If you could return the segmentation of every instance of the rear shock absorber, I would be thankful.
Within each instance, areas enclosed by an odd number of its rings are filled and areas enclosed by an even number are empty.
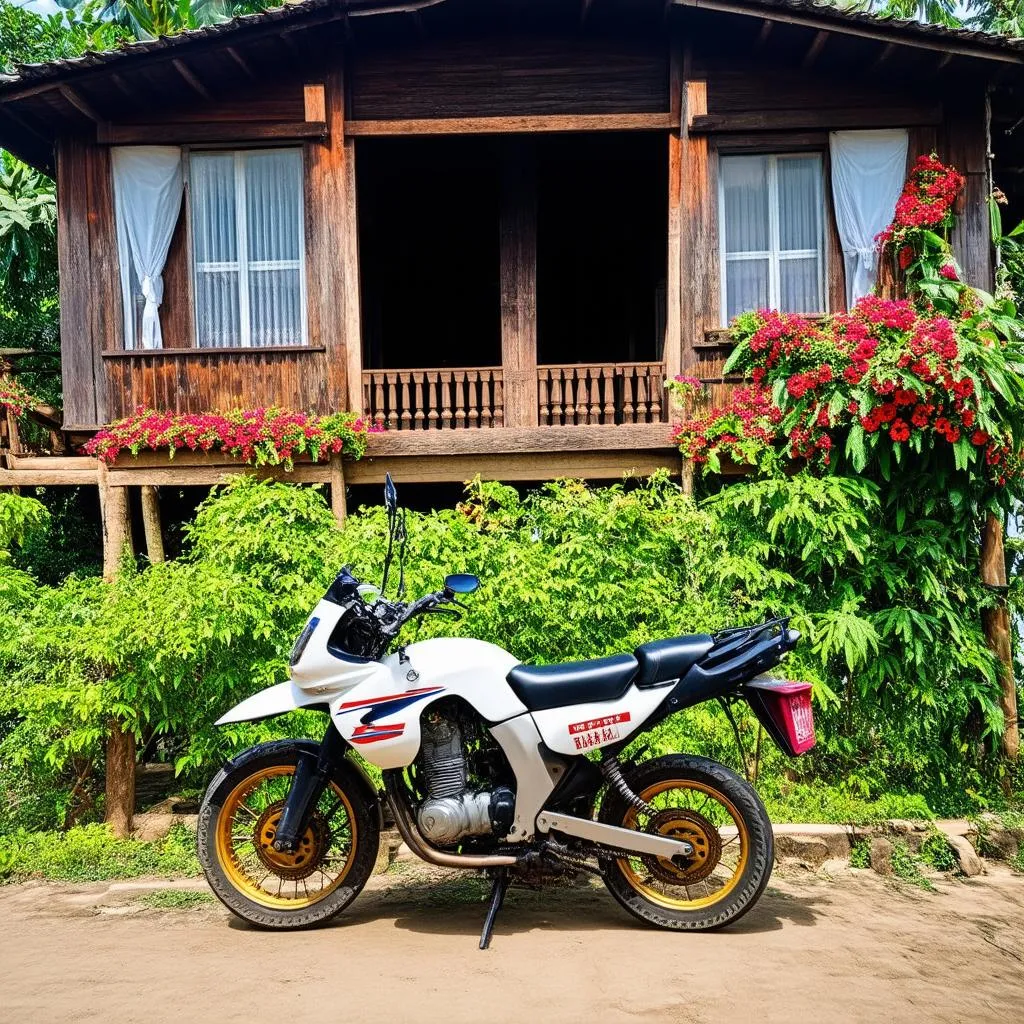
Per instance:
[[[630,788],[623,775],[617,756],[611,755],[601,759],[600,768],[610,787],[617,791],[625,801],[637,811],[645,814],[649,817],[654,817],[658,812]]]

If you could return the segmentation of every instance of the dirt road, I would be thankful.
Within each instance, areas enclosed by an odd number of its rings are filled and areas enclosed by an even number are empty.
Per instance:
[[[169,889],[168,882],[68,886],[38,883],[0,888],[0,1021],[7,1022],[88,1022],[158,1024],[305,1022],[560,1022],[687,1021],[971,1022],[1024,1020],[1024,878],[996,865],[987,876],[967,882],[939,882],[939,892],[925,893],[856,872],[831,881],[800,875],[777,876],[759,906],[729,931],[705,935],[669,934],[635,925],[600,888],[585,885],[542,893],[511,890],[489,952],[475,949],[483,914],[481,881],[460,875],[405,872],[376,877],[350,911],[325,930],[274,935],[247,929],[212,902],[175,910],[154,909],[152,891]],[[199,882],[181,882],[175,888],[201,889]]]

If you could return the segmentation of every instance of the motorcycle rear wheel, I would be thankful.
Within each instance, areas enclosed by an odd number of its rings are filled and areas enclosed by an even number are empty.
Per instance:
[[[288,740],[256,746],[222,769],[209,785],[200,810],[197,841],[199,859],[214,894],[236,915],[259,928],[285,930],[311,927],[327,921],[354,901],[373,871],[379,844],[379,816],[349,772],[337,771],[322,794],[294,853],[274,851],[272,841],[303,743]]]
[[[713,930],[737,920],[755,904],[769,882],[774,860],[773,832],[767,812],[753,787],[723,765],[700,756],[677,754],[644,761],[624,773],[630,788],[656,811],[652,817],[638,811],[613,790],[604,797],[598,818],[603,823],[687,840],[694,845],[695,855],[684,867],[661,858],[641,855],[601,860],[603,881],[615,899],[630,913],[648,923],[671,930]]]

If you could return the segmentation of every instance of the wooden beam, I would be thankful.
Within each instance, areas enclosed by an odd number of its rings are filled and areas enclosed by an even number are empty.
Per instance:
[[[327,121],[325,87],[323,83],[313,83],[304,85],[303,89],[304,99],[304,115],[307,122],[321,123],[326,125]]]
[[[802,60],[801,65],[804,70],[810,69],[815,64],[830,36],[830,32],[825,30],[821,30],[816,33],[805,54]]]
[[[866,72],[868,76],[872,75],[879,71],[883,65],[889,61],[897,49],[896,44],[892,43],[888,43],[882,47],[878,55],[867,67]]]
[[[339,525],[343,525],[347,516],[347,510],[343,461],[340,455],[334,455],[330,461],[330,498],[332,511]]]
[[[225,47],[225,51],[228,56],[242,72],[245,76],[251,80],[255,80],[257,76],[248,62],[242,56],[234,46]]]
[[[182,144],[208,142],[233,142],[244,141],[321,139],[327,136],[327,125],[323,122],[304,121],[300,122],[209,122],[154,124],[103,124],[97,129],[97,142],[107,145],[144,144]]]
[[[172,65],[187,85],[203,99],[208,102],[212,101],[212,96],[210,92],[194,72],[182,58],[175,58],[171,60]]]
[[[413,136],[455,134],[499,134],[560,132],[643,130],[667,130],[674,126],[671,112],[661,113],[593,114],[589,115],[538,115],[450,118],[401,119],[391,120],[354,120],[345,122],[345,131],[347,136]]]
[[[74,89],[67,85],[61,85],[58,89],[61,96],[81,113],[96,124],[100,124],[104,123],[106,119],[101,115]]]
[[[1000,600],[997,606],[983,610],[982,618],[986,641],[1000,663],[1001,705],[1004,721],[1003,733],[1001,742],[1002,754],[1011,762],[1016,761],[1019,755],[1020,741],[1009,615],[1005,601],[1007,585],[1002,520],[989,512],[982,532],[980,568],[982,582],[999,593]]]
[[[618,480],[627,475],[645,477],[665,467],[675,474],[679,467],[679,451],[666,446],[662,451],[631,451],[519,454],[503,454],[486,457],[458,455],[417,456],[405,458],[365,458],[346,467],[346,478],[353,484],[378,484],[383,482],[385,472],[391,472],[401,483],[465,482],[477,476],[487,480],[516,481],[550,480],[560,477],[609,480]]]
[[[998,42],[988,46],[959,41],[946,35],[906,32],[879,19],[877,27],[865,21],[854,22],[837,14],[796,13],[790,8],[775,10],[766,9],[758,0],[751,0],[746,4],[738,0],[674,0],[675,5],[761,18],[784,24],[829,30],[844,35],[896,43],[901,46],[952,53],[982,59],[1014,64],[1024,64],[1024,53],[1007,49]]]
[[[682,156],[683,142],[680,128],[673,128],[668,136],[667,256],[665,330],[662,348],[662,356],[667,380],[681,373],[682,361],[682,231]],[[670,103],[673,117],[681,123],[684,100],[683,63],[683,47],[677,33],[673,32],[670,41],[669,67],[670,71]],[[666,401],[671,401],[670,395],[666,391]]]
[[[943,110],[941,106],[926,107],[879,107],[860,110],[842,109],[814,109],[759,111],[723,114],[698,115],[690,118],[689,129],[692,134],[719,132],[772,131],[808,129],[821,129],[902,127],[939,125],[942,121]]]

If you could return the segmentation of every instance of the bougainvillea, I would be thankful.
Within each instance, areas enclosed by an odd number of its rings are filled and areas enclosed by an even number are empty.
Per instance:
[[[341,453],[353,458],[360,458],[365,450],[367,433],[381,429],[350,413],[344,412],[318,417],[272,407],[247,410],[237,409],[222,413],[172,414],[143,409],[97,433],[85,446],[85,451],[111,463],[124,452],[136,455],[143,451],[167,451],[171,458],[179,450],[202,452],[218,451],[254,465],[282,464],[290,468],[296,458],[304,456],[316,461]]]
[[[935,474],[940,487],[950,471],[971,474],[981,487],[1003,488],[1022,483],[1024,431],[1024,356],[1016,310],[1007,302],[998,302],[963,283],[945,237],[955,222],[953,208],[964,178],[932,157],[919,157],[897,206],[895,220],[879,239],[881,250],[896,253],[908,299],[863,298],[849,311],[819,320],[767,310],[741,314],[731,326],[737,344],[724,369],[750,378],[751,385],[736,389],[728,403],[675,428],[681,451],[709,470],[717,472],[721,455],[763,468],[772,463],[797,460],[819,470],[848,468],[859,474],[872,462],[887,479],[893,466],[913,454],[916,469]]]
[[[30,408],[41,403],[34,396],[11,376],[4,374],[0,376],[0,411],[9,411],[16,416],[21,416]]]
[[[962,275],[949,243],[949,235],[955,225],[955,205],[965,186],[965,179],[956,169],[945,165],[932,154],[918,156],[896,205],[893,221],[875,238],[880,258],[893,260],[897,277],[904,281],[909,295],[944,308],[950,304],[973,304],[974,296],[962,281]]]

